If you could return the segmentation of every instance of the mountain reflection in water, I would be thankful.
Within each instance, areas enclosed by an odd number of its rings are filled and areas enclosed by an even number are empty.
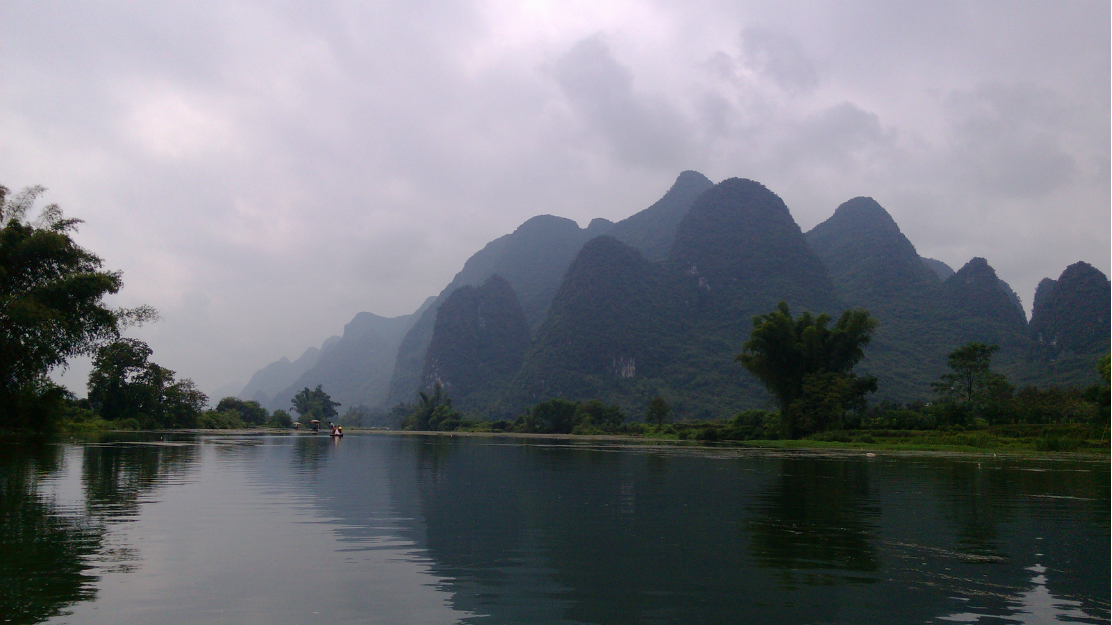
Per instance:
[[[341,441],[322,436],[135,436],[122,440],[37,446],[4,445],[0,455],[0,613],[14,622],[306,623],[381,622],[615,623],[824,622],[1108,622],[1109,613],[1109,468],[1101,461],[794,453],[577,444],[498,438],[348,435]]]

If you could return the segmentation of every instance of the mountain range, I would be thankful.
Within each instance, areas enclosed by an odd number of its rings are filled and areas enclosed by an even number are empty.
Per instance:
[[[388,319],[360,312],[343,333],[292,362],[285,358],[258,371],[239,396],[284,409],[297,389],[320,384],[341,403],[379,408],[413,400],[416,393],[440,384],[460,409],[494,418],[514,416],[528,405],[552,398],[596,399],[619,404],[628,414],[641,415],[651,397],[664,396],[679,418],[717,418],[770,403],[764,389],[733,360],[752,329],[751,319],[785,301],[797,315],[805,310],[835,316],[850,308],[866,308],[880,322],[859,370],[879,378],[878,398],[906,401],[931,397],[930,384],[946,369],[946,354],[969,340],[1000,345],[995,364],[1014,381],[1031,385],[1083,384],[1095,381],[1094,361],[1109,350],[1110,285],[1107,276],[1084,262],[1069,266],[1058,279],[1040,282],[1029,324],[1018,297],[983,258],[974,258],[956,272],[942,261],[921,257],[888,212],[872,198],[856,197],[839,206],[831,217],[804,234],[779,196],[756,181],[734,178],[715,184],[697,172],[687,171],[650,207],[616,223],[596,218],[585,229],[568,219],[547,215],[534,217],[473,255],[449,285],[410,316]]]

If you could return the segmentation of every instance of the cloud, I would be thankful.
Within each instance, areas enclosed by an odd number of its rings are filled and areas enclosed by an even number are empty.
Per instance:
[[[755,27],[746,27],[741,34],[741,60],[744,65],[765,77],[787,92],[796,95],[811,93],[820,83],[820,73],[817,63],[806,53],[798,40],[789,35]]]
[[[588,133],[606,138],[617,156],[631,165],[674,168],[684,161],[687,151],[688,124],[665,98],[636,94],[633,88],[633,75],[630,69],[615,60],[603,36],[597,33],[580,41],[555,61],[552,73],[575,111],[586,123]]]
[[[42,183],[69,215],[86,219],[78,239],[125,275],[120,305],[151,304],[163,311],[163,321],[140,331],[160,363],[212,390],[336,334],[357,311],[404,315],[444,287],[470,254],[536,214],[620,219],[655,202],[682,169],[696,168],[716,181],[735,175],[757,179],[782,196],[804,229],[828,217],[839,203],[859,194],[877,197],[921,251],[956,265],[982,255],[1029,301],[1038,280],[1082,259],[1109,271],[1110,8],[1105,3],[915,4],[851,1],[834,5],[722,1],[674,4],[626,0],[521,5],[467,0],[453,3],[256,2],[118,3],[97,6],[45,1],[6,5],[0,27],[0,95],[0,183],[13,188]]]

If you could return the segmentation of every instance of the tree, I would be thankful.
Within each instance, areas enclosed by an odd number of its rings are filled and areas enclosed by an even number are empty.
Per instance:
[[[340,406],[339,402],[332,401],[329,395],[322,389],[322,385],[318,385],[313,391],[306,387],[295,395],[291,401],[292,409],[297,411],[301,418],[307,418],[311,420],[332,421],[336,419],[338,415],[336,408]]]
[[[800,415],[825,410],[822,405],[839,406],[841,411],[860,405],[865,394],[876,390],[875,380],[869,376],[860,378],[852,373],[852,369],[862,358],[876,324],[867,311],[861,309],[845,311],[832,328],[828,326],[831,317],[822,313],[815,318],[807,311],[794,320],[786,303],[781,302],[776,310],[753,318],[753,331],[736,359],[765,385],[779,404],[784,435],[793,438],[830,425],[832,415],[819,419],[811,418],[807,428]]]
[[[971,342],[951,352],[948,357],[950,372],[942,375],[940,381],[931,385],[944,400],[953,402],[965,408],[979,411],[992,401],[1000,399],[1004,395],[1011,396],[1011,387],[1003,375],[990,371],[992,355],[999,349],[999,345],[988,345],[983,343]]]
[[[135,419],[142,427],[194,427],[197,417],[208,403],[208,398],[188,379],[176,381],[174,372],[149,361],[152,351],[146,343],[135,339],[122,339],[97,349],[88,381],[88,398],[91,405],[103,418],[110,420]]]
[[[270,416],[265,408],[255,401],[247,401],[234,397],[225,397],[217,404],[216,409],[219,412],[234,410],[238,413],[241,419],[248,425],[262,425],[266,424]]]
[[[28,217],[38,197],[46,190],[42,187],[31,187],[10,198],[8,189],[0,185],[0,425],[14,425],[25,416],[16,407],[27,406],[28,399],[50,394],[49,372],[75,356],[92,354],[100,347],[117,339],[122,328],[156,318],[154,310],[148,307],[130,309],[110,308],[102,301],[105,295],[117,293],[122,286],[121,273],[104,270],[99,257],[77,245],[71,237],[81,220],[64,217],[62,210],[55,204],[47,205],[32,222]]]
[[[670,421],[670,417],[672,408],[662,397],[658,396],[649,402],[646,414],[646,422],[651,424],[662,425]]]

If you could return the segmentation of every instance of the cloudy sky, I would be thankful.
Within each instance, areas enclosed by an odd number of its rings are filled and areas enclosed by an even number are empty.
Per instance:
[[[829,216],[841,201],[871,195],[887,208],[922,254],[959,267],[974,256],[985,256],[1030,308],[1036,283],[1081,259],[1110,272],[1110,10],[1108,2],[606,2],[252,2],[0,2],[0,183],[14,190],[37,183],[50,188],[45,198],[85,221],[78,239],[126,277],[118,305],[155,305],[163,319],[132,334],[151,343],[157,361],[211,391],[340,332],[356,311],[405,315],[446,285],[468,256],[533,215],[551,213],[586,223],[593,217],[624,218],[658,199],[682,169],[696,169],[716,181],[736,176],[759,180],[783,198],[805,231]],[[85,366],[78,362],[64,379],[82,394]]]

